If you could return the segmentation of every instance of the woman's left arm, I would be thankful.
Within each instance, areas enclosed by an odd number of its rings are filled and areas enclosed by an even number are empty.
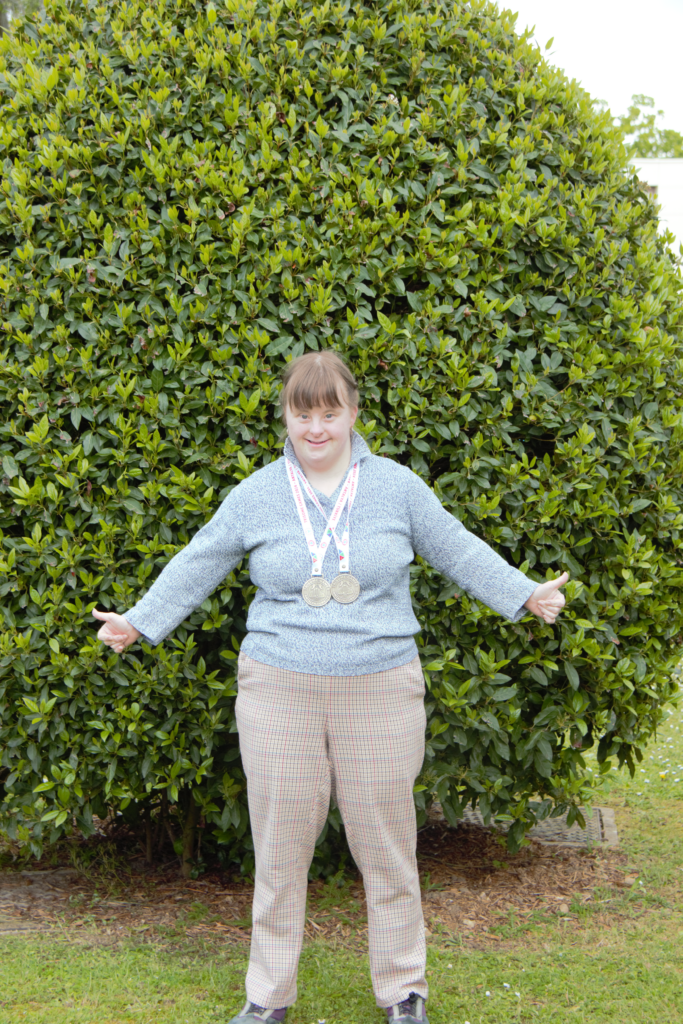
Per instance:
[[[559,589],[569,580],[566,572],[556,579],[539,585],[509,564],[486,543],[465,529],[461,522],[446,510],[432,491],[417,475],[407,470],[410,479],[407,490],[414,550],[435,568],[456,582],[460,587],[495,611],[512,621],[519,621],[528,610],[551,624],[566,602]]]

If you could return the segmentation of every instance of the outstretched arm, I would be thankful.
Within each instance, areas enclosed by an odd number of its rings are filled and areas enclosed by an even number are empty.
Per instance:
[[[409,475],[407,492],[410,508],[414,550],[433,566],[491,609],[513,621],[520,620],[528,609],[549,623],[554,621],[565,601],[558,589],[568,580],[566,573],[557,580],[539,585],[509,564],[487,544],[470,532],[452,515],[445,509],[430,488],[414,473],[407,471]]]
[[[119,653],[142,635],[154,645],[158,644],[199,606],[246,554],[243,533],[245,520],[239,486],[229,494],[211,520],[195,534],[190,543],[174,556],[144,596],[123,615],[112,612],[93,611],[94,617],[104,622],[98,633],[98,638]]]

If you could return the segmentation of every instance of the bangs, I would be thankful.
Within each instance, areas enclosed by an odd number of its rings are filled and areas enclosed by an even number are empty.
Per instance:
[[[308,411],[315,407],[332,408],[339,408],[344,404],[342,383],[338,375],[329,367],[313,364],[296,379],[291,381],[291,387],[287,393],[287,404],[291,408],[298,411]]]
[[[355,380],[349,369],[336,353],[330,350],[319,352],[310,352],[295,359],[285,371],[280,401],[283,416],[287,407],[297,412],[309,411],[314,408],[337,409],[347,404],[351,407],[358,405],[358,392]]]

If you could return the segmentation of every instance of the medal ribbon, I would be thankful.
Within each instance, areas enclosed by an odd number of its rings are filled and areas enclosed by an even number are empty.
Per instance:
[[[308,544],[311,557],[313,576],[322,576],[322,567],[326,551],[333,535],[337,543],[341,572],[349,572],[349,517],[357,488],[359,471],[357,462],[352,466],[345,480],[338,498],[319,544],[316,543],[312,525],[302,490],[302,486],[324,518],[326,513],[305,476],[290,460],[285,459],[289,480],[304,533]],[[341,539],[337,536],[336,529],[345,505],[347,505],[347,512],[345,528]]]
[[[339,572],[349,572],[349,520],[351,508],[354,500],[357,488],[359,471],[357,462],[351,469],[347,478],[351,482],[348,498],[346,521],[343,535],[340,539],[336,531],[336,521],[332,529],[337,545],[340,563]],[[309,497],[314,503],[324,518],[326,514],[320,502],[305,476],[298,468],[294,467],[300,482]]]

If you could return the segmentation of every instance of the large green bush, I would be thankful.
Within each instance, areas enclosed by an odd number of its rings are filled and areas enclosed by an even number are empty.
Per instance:
[[[486,814],[510,815],[513,847],[535,817],[579,804],[593,785],[581,751],[597,743],[599,760],[633,764],[674,689],[670,671],[681,649],[683,438],[681,281],[665,241],[656,236],[656,210],[628,169],[617,130],[514,29],[513,17],[488,3],[450,4],[413,0],[349,4],[232,0],[214,6],[188,0],[115,3],[53,0],[43,23],[29,22],[0,41],[0,141],[4,170],[0,223],[2,535],[4,631],[0,639],[0,781],[4,827],[38,847],[114,808],[146,820],[151,850],[154,817],[184,824],[188,859],[196,819],[234,862],[250,868],[248,824],[232,706],[235,660],[252,591],[243,565],[166,644],[116,656],[96,642],[92,606],[126,610],[242,477],[280,454],[276,377],[291,355],[334,344],[362,381],[363,430],[373,450],[405,462],[430,482],[452,512],[535,579],[568,569],[571,604],[554,629],[531,618],[513,626],[461,594],[418,559],[413,594],[421,620],[430,734],[417,809],[437,795],[451,821],[474,799]]]

